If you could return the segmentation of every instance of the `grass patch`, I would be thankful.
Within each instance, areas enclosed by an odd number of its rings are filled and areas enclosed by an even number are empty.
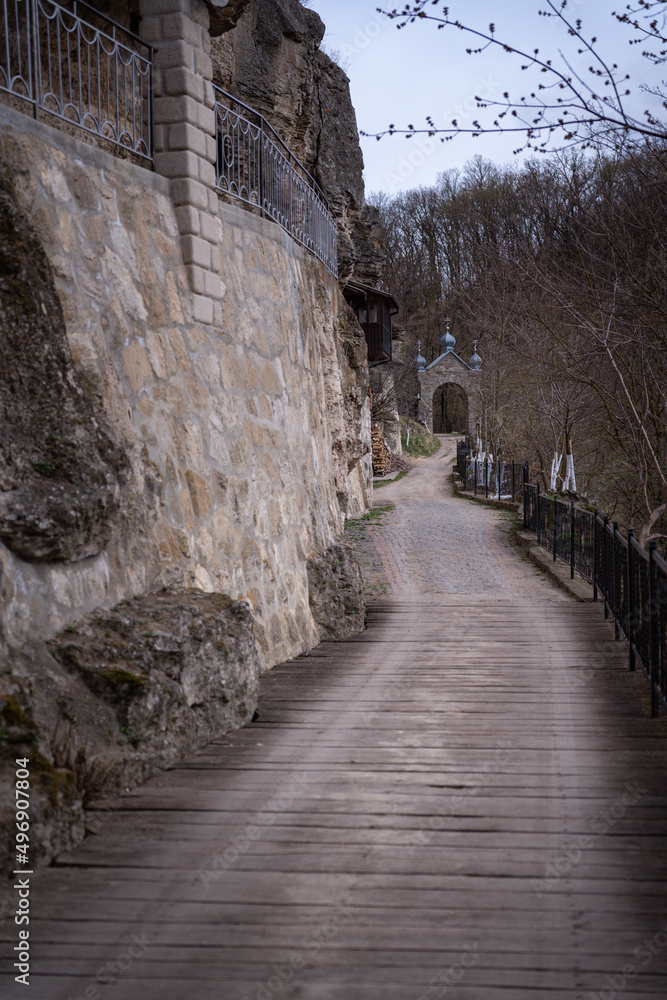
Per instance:
[[[519,547],[518,537],[519,523],[518,512],[514,510],[508,510],[500,512],[500,520],[499,529],[510,547]]]
[[[407,475],[410,470],[401,470],[392,480],[382,480],[378,482],[373,482],[373,488],[376,489],[389,485],[398,481]]]
[[[359,518],[346,520],[345,525],[345,532],[355,541],[361,541],[366,539],[366,529],[369,524],[377,524],[382,523],[384,517],[395,509],[395,504],[391,502],[385,503],[372,507]]]
[[[407,433],[401,435],[403,451],[413,457],[428,457],[436,453],[439,449],[441,444],[438,438],[428,432],[422,433],[411,432],[409,445],[407,442]]]
[[[438,438],[431,434],[425,426],[412,418],[403,416],[401,420],[401,441],[404,452],[414,457],[427,457],[438,451],[440,447],[440,442]],[[410,432],[410,441],[408,446],[407,437],[408,428]]]

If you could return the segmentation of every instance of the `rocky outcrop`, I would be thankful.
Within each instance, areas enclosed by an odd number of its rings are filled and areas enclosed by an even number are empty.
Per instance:
[[[232,29],[236,24],[241,16],[249,5],[250,0],[226,0],[226,3],[219,1],[214,3],[207,1],[207,5],[210,21],[210,31],[211,37],[216,37]]]
[[[170,588],[105,609],[72,624],[47,644],[34,642],[10,653],[13,675],[6,679],[0,698],[0,724],[5,762],[0,770],[0,791],[3,803],[8,803],[15,758],[28,755],[33,779],[31,797],[31,861],[44,861],[83,839],[86,807],[116,792],[125,791],[214,738],[251,720],[257,700],[259,669],[251,611],[246,603],[194,589]],[[11,812],[1,817],[2,845],[10,843]]]
[[[17,207],[7,174],[0,173],[0,427],[0,537],[10,549],[25,560],[74,561],[96,554],[108,544],[119,510],[128,463],[123,451],[113,439],[87,385],[75,367],[67,341],[62,307],[54,285],[52,270],[29,217]]]
[[[320,641],[339,640],[348,638],[364,628],[365,604],[363,577],[355,551],[350,544],[344,541],[335,541],[324,551],[312,555],[308,562],[309,599],[312,613],[320,634]]]
[[[350,97],[349,80],[344,71],[319,48],[326,29],[318,15],[295,0],[250,0],[234,28],[212,42],[213,81],[264,115],[272,126],[322,187],[336,217],[339,241],[339,273],[342,285],[353,275],[357,280],[374,285],[378,281],[384,259],[376,210],[364,204],[363,158],[359,142],[355,112]]]

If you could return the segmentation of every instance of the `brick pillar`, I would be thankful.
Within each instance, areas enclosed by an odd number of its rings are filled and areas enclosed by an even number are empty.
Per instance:
[[[218,197],[215,187],[215,121],[208,11],[203,0],[140,0],[141,23],[139,33],[143,40],[154,47],[154,118],[156,171],[171,180],[172,196],[181,233],[181,244],[192,290],[194,320],[206,324],[221,324],[220,240],[218,214]]]

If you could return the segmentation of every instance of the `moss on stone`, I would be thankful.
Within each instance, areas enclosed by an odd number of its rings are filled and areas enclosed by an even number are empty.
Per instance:
[[[31,727],[32,723],[28,715],[21,706],[17,698],[12,695],[3,695],[4,704],[0,712],[4,721],[9,725],[18,728],[27,729]]]
[[[132,697],[139,694],[145,687],[147,682],[145,678],[120,667],[106,667],[101,670],[101,675],[108,684],[115,688],[125,688],[123,693]]]

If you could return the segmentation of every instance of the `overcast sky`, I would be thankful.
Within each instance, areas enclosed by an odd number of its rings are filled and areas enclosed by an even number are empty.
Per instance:
[[[321,17],[328,29],[322,45],[328,52],[337,51],[350,80],[352,97],[360,130],[376,133],[390,124],[424,126],[426,114],[442,125],[455,118],[465,126],[481,113],[474,103],[474,95],[501,99],[504,90],[518,96],[533,89],[539,81],[535,71],[521,72],[521,59],[495,48],[480,55],[467,55],[465,49],[472,44],[470,37],[450,27],[441,30],[432,22],[419,21],[398,31],[395,22],[376,12],[379,0],[311,0],[310,5]],[[517,137],[485,135],[476,139],[462,135],[447,143],[391,136],[378,140],[363,137],[366,192],[382,190],[393,193],[400,190],[434,183],[439,172],[452,167],[460,167],[476,153],[501,163],[513,160],[512,151],[519,143]],[[450,16],[484,29],[493,20],[497,36],[526,51],[539,47],[540,53],[559,61],[558,50],[576,60],[576,49],[564,30],[538,14],[544,0],[449,0]],[[632,81],[658,83],[666,70],[651,69],[637,47],[629,48],[630,31],[611,18],[611,10],[623,10],[627,0],[569,0],[574,15],[582,19],[586,37],[597,35],[599,51],[632,75]],[[644,106],[644,96],[637,94],[638,111]],[[399,5],[395,2],[383,5],[387,10]]]

